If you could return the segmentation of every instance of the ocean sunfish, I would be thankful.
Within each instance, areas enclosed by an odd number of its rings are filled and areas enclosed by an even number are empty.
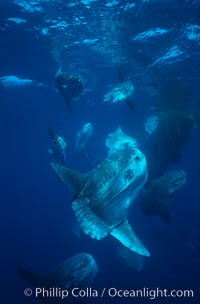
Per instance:
[[[22,87],[33,85],[38,86],[43,86],[43,84],[33,80],[24,78],[21,78],[17,76],[11,75],[7,75],[9,76],[4,76],[0,78],[0,84],[1,84],[5,87],[11,88]]]
[[[80,76],[79,75],[71,74],[64,72],[63,73],[60,67],[56,74],[55,79],[57,88],[60,93],[63,97],[67,105],[68,109],[71,113],[72,109],[72,107],[71,103],[72,99],[76,98],[77,97],[82,94],[83,88],[83,82]]]
[[[85,124],[84,124],[80,131],[77,132],[76,137],[76,149],[80,151],[84,150],[90,137],[92,136],[93,132],[93,127],[91,123],[87,123]]]
[[[50,149],[48,150],[51,155],[52,153],[54,160],[58,163],[59,163],[63,165],[66,165],[66,154],[67,144],[65,138],[56,134],[52,128],[53,127],[49,127],[49,134],[52,144],[52,149]]]
[[[170,221],[168,209],[169,200],[185,183],[187,178],[186,173],[182,170],[177,170],[166,174],[155,180],[147,182],[147,183],[142,192],[141,205],[142,212],[146,215],[159,215],[165,222],[169,223]]]
[[[71,204],[78,222],[85,233],[94,239],[100,240],[110,234],[117,239],[126,247],[142,255],[148,256],[150,255],[148,251],[134,233],[127,219],[129,208],[132,203],[141,191],[147,180],[147,168],[146,159],[142,152],[136,148],[127,148],[118,150],[111,154],[105,159],[93,170],[86,174],[82,174],[65,167],[57,163],[52,163],[51,165],[66,185],[70,187],[75,194],[75,199]]]
[[[144,127],[146,132],[150,135],[152,135],[155,131],[159,123],[159,117],[157,115],[153,115],[149,117],[146,120]]]
[[[135,109],[135,108],[132,102],[132,100],[131,98],[134,92],[134,86],[132,82],[128,80],[126,81],[120,71],[118,71],[118,77],[119,83],[117,84],[109,91],[104,96],[103,102],[112,104],[120,102],[125,102],[128,106],[134,113]]]
[[[86,148],[88,141],[92,135],[93,133],[93,127],[91,123],[87,123],[83,125],[80,131],[77,132],[76,137],[75,145],[78,152],[79,151],[81,153],[86,160],[88,165],[91,167],[93,167]]]
[[[83,287],[87,286],[93,281],[96,276],[98,271],[98,267],[94,259],[91,254],[85,253],[80,253],[68,259],[53,269],[48,273],[44,275],[39,275],[21,268],[18,268],[19,273],[22,275],[25,280],[31,284],[36,287],[47,287],[45,288],[57,287],[65,289],[70,289],[76,287]]]

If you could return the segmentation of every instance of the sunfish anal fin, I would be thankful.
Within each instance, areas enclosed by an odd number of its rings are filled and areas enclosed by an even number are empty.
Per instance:
[[[79,193],[81,189],[82,189],[88,178],[88,174],[79,173],[79,172],[72,170],[58,163],[52,162],[51,165],[52,167],[57,173],[63,182],[75,193]]]
[[[124,246],[137,253],[138,254],[146,256],[150,256],[150,254],[148,250],[146,249],[142,243],[135,234],[128,222],[126,219],[123,223],[116,228],[112,230],[111,235],[113,236],[121,242]]]
[[[78,222],[85,234],[89,235],[91,238],[99,240],[103,238],[109,234],[111,230],[98,216],[97,218],[97,215],[93,213],[89,205],[90,201],[91,200],[88,197],[84,198],[78,198],[72,203],[72,207],[75,213]]]

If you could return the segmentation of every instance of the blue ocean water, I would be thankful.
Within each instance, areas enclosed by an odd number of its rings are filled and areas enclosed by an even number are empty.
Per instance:
[[[99,267],[99,271],[92,285],[95,290],[114,288],[125,290],[149,288],[149,289],[194,290],[194,298],[160,298],[153,300],[146,298],[106,297],[75,299],[77,303],[149,303],[153,301],[157,303],[199,303],[199,213],[199,195],[200,145],[199,116],[200,18],[200,1],[174,0],[137,0],[133,1],[57,0],[0,0],[0,121],[1,155],[0,159],[2,234],[3,238],[1,260],[2,283],[1,302],[6,304],[15,303],[39,303],[35,297],[25,297],[24,289],[32,286],[22,278],[17,271],[18,266],[41,274],[45,273],[66,259],[80,252],[87,252],[93,255]],[[107,156],[106,137],[120,126],[125,134],[137,140],[140,149],[146,156],[150,176],[158,172],[157,177],[171,170],[182,169],[187,173],[187,181],[183,188],[172,197],[169,204],[170,224],[166,223],[156,216],[145,216],[140,209],[140,196],[130,208],[128,219],[136,233],[151,253],[150,257],[144,257],[142,269],[138,270],[138,265],[130,267],[123,263],[118,254],[120,243],[109,235],[101,241],[93,240],[79,230],[71,205],[74,196],[57,177],[50,165],[52,157],[48,151],[52,144],[47,130],[51,125],[57,134],[64,136],[69,146],[66,152],[67,166],[83,173],[91,169],[83,156],[76,149],[76,133],[89,121],[93,127],[93,133],[87,144],[88,156],[97,164]],[[72,101],[72,114],[68,111],[64,100],[57,90],[55,83],[55,75],[60,65],[65,72],[79,74],[82,78],[84,87],[82,95]],[[120,81],[117,76],[119,69],[125,78],[133,83],[134,91],[131,97],[136,112],[131,111],[125,102],[109,104],[103,102],[105,94]],[[161,124],[151,133],[146,132],[145,125],[148,118],[157,116]],[[163,159],[162,168],[158,165]]]

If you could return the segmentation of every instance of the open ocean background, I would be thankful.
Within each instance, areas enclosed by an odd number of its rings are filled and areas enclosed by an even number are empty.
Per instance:
[[[0,302],[6,304],[24,304],[39,303],[34,297],[26,298],[22,291],[27,287],[31,287],[18,273],[16,268],[20,266],[38,273],[45,273],[66,259],[80,252],[87,252],[93,255],[100,270],[92,286],[96,289],[114,287],[122,289],[162,288],[173,289],[193,289],[196,297],[192,299],[123,299],[83,299],[83,303],[152,303],[199,303],[200,239],[200,193],[199,171],[200,139],[199,116],[182,149],[181,158],[166,169],[183,169],[187,174],[187,181],[184,187],[171,199],[169,207],[171,223],[167,224],[158,218],[145,216],[139,208],[139,197],[131,208],[129,216],[130,223],[151,254],[150,258],[144,258],[144,268],[139,272],[124,265],[117,255],[119,243],[109,236],[100,241],[93,240],[82,233],[78,237],[76,222],[71,205],[74,195],[60,182],[50,166],[51,157],[47,151],[52,147],[47,128],[51,125],[57,134],[64,136],[69,144],[66,156],[68,167],[81,172],[88,172],[88,165],[75,148],[76,134],[85,123],[90,122],[95,130],[86,147],[90,156],[100,162],[107,154],[105,143],[107,136],[121,126],[124,133],[136,139],[142,152],[147,156],[147,162],[151,158],[149,147],[152,136],[146,132],[144,126],[147,118],[174,107],[159,98],[159,88],[169,79],[178,80],[189,89],[188,96],[182,95],[183,103],[178,107],[188,112],[193,106],[199,114],[200,91],[200,0],[143,0],[127,1],[45,0],[0,0],[0,77],[14,75],[22,79],[31,79],[36,83],[31,85],[10,86],[0,83],[0,137],[1,141],[0,158],[1,240],[1,287]],[[61,63],[64,70],[82,75],[84,83],[84,93],[72,104],[72,114],[68,113],[64,100],[57,91],[55,84],[55,74]],[[115,85],[117,81],[116,71],[119,66],[124,75],[133,82],[135,89],[133,100],[136,109],[135,114],[123,103],[109,105],[102,101],[110,85]],[[176,96],[172,102],[176,104]]]

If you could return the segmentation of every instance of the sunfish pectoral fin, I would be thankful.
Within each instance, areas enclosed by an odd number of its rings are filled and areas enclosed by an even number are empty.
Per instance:
[[[124,246],[137,253],[138,254],[146,256],[150,256],[150,254],[148,250],[146,249],[142,243],[135,234],[128,222],[126,219],[121,225],[116,228],[112,230],[111,235],[113,236],[121,242]]]
[[[131,98],[129,96],[128,99],[127,97],[125,101],[129,108],[134,112],[135,112],[135,107],[133,103]]]
[[[92,211],[89,205],[90,204],[90,200],[87,196],[86,198],[78,198],[72,203],[72,207],[75,213],[78,222],[83,230],[85,234],[89,235],[91,238],[99,240],[103,238],[109,234],[111,229]]]
[[[86,182],[88,178],[89,175],[87,174],[83,174],[76,171],[70,169],[58,163],[52,162],[51,165],[52,167],[57,173],[63,182],[75,193],[78,194]]]

